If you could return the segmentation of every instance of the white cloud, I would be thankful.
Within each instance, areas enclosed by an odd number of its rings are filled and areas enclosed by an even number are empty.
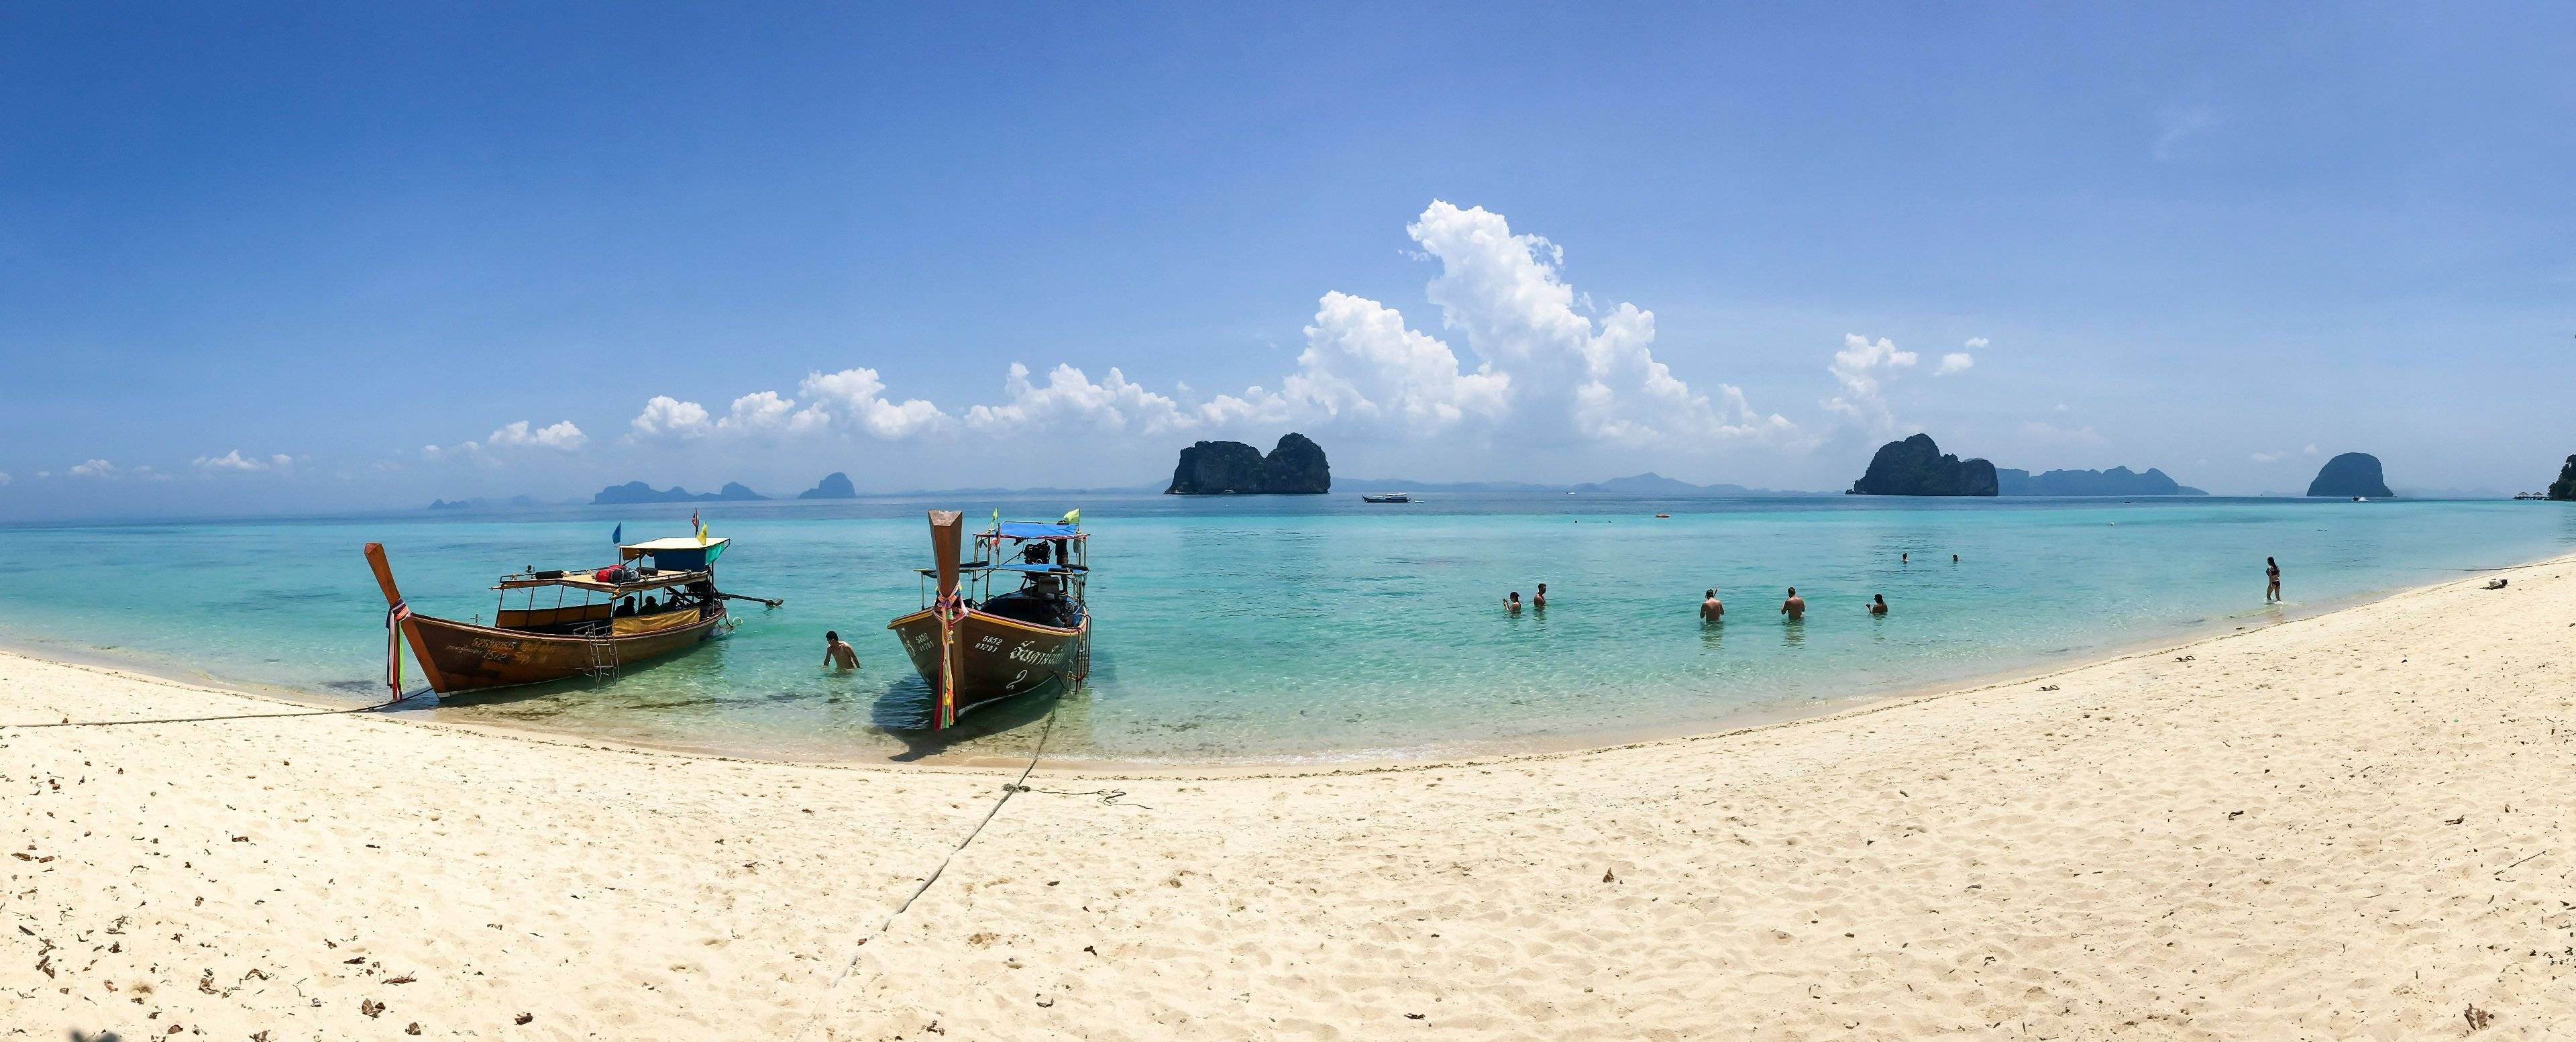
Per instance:
[[[197,457],[191,465],[201,470],[211,472],[239,472],[243,473],[287,469],[293,464],[293,458],[285,454],[274,454],[265,458],[243,456],[237,448],[220,457]]]
[[[1971,337],[1962,345],[1970,351],[1986,349],[1990,342],[1987,337]]]
[[[1006,372],[1001,400],[950,412],[922,399],[895,400],[873,367],[809,373],[793,398],[768,390],[741,396],[721,420],[697,403],[656,395],[630,423],[630,439],[686,440],[722,433],[846,434],[888,439],[961,431],[1056,429],[1150,436],[1186,432],[1265,434],[1279,426],[1368,428],[1402,436],[1476,427],[1539,443],[1573,437],[1611,442],[1704,444],[1710,437],[1769,436],[1797,430],[1784,416],[1756,414],[1738,388],[1722,384],[1696,390],[1653,356],[1654,316],[1630,304],[1617,304],[1595,320],[1594,305],[1561,279],[1562,250],[1537,235],[1514,235],[1501,214],[1434,201],[1406,228],[1425,258],[1441,265],[1426,292],[1475,359],[1471,366],[1449,342],[1408,326],[1402,313],[1366,297],[1335,291],[1322,295],[1294,369],[1271,389],[1258,385],[1192,402],[1148,388],[1113,366],[1099,379],[1068,363],[1040,371],[1016,362]]]
[[[2062,413],[2071,411],[2070,406],[2064,403],[2059,403],[2054,406],[2052,411]]]
[[[531,429],[530,421],[516,421],[494,431],[485,443],[492,448],[538,447],[567,452],[577,450],[586,443],[586,435],[568,419],[543,428]]]
[[[654,440],[691,438],[705,436],[712,428],[707,410],[698,403],[677,400],[668,396],[655,396],[648,401],[644,410],[630,421],[630,429],[634,437]]]
[[[2270,463],[2278,461],[2286,457],[2287,453],[2275,452],[2257,452],[2250,455],[2251,461],[2258,463]]]
[[[1507,373],[1514,408],[1552,428],[1560,414],[1578,436],[1631,443],[1782,432],[1793,427],[1784,417],[1755,415],[1738,388],[1719,384],[1715,401],[1675,376],[1650,351],[1656,333],[1652,313],[1622,302],[1597,322],[1576,310],[1574,290],[1558,276],[1564,252],[1539,235],[1513,235],[1503,217],[1478,207],[1464,210],[1436,200],[1407,231],[1443,268],[1427,287],[1427,296],[1442,309],[1444,325],[1462,332],[1468,345],[1486,364],[1478,373]]]
[[[1951,352],[1944,355],[1935,372],[1935,376],[1945,376],[1968,370],[1974,365],[1974,359],[1969,352]]]
[[[1844,348],[1836,353],[1828,368],[1844,392],[1821,403],[1827,411],[1843,415],[1874,436],[1892,433],[1898,424],[1885,398],[1883,381],[1897,370],[1914,366],[1919,358],[1915,352],[1898,350],[1891,340],[1883,338],[1874,341],[1857,334],[1846,334]]]
[[[2222,122],[2219,114],[2213,107],[2206,105],[2169,106],[2158,113],[2158,133],[2150,151],[2154,159],[2161,162],[2174,160],[2182,154],[2187,141],[2215,129]]]
[[[4,486],[10,484],[12,480],[11,476],[5,472],[0,472],[0,486]]]
[[[501,461],[496,450],[539,448],[569,453],[579,450],[587,443],[587,436],[569,419],[541,428],[535,428],[530,421],[516,421],[495,430],[483,442],[467,441],[451,446],[425,445],[421,451],[422,458],[432,462],[459,459],[490,465],[499,465]]]
[[[2320,454],[2320,451],[2317,445],[2313,443],[2308,443],[2302,450],[2304,454],[2312,456]]]
[[[897,404],[882,395],[886,388],[875,369],[860,367],[827,374],[813,371],[800,383],[800,393],[814,403],[789,419],[803,429],[820,429],[832,423],[851,425],[872,436],[884,439],[897,439],[948,426],[952,418],[926,400],[910,399]]]
[[[1442,341],[1406,327],[1401,313],[1372,300],[1334,291],[1320,299],[1314,322],[1303,329],[1308,344],[1298,357],[1299,370],[1283,382],[1285,396],[1332,416],[1349,416],[1357,420],[1390,422],[1419,431],[1446,429],[1470,418],[1498,419],[1511,409],[1511,377],[1486,365],[1465,373],[1455,353]]]
[[[120,472],[116,466],[106,459],[89,459],[72,467],[69,472],[72,476],[110,478],[118,476]]]

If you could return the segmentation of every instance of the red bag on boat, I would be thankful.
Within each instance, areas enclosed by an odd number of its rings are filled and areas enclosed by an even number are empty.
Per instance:
[[[623,566],[612,566],[599,569],[594,574],[594,580],[603,583],[616,583],[625,581],[631,578],[633,574],[630,570]]]

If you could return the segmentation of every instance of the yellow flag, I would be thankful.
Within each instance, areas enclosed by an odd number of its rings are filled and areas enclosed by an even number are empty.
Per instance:
[[[1059,523],[1069,525],[1078,525],[1081,511],[1077,508],[1069,511],[1064,514]]]

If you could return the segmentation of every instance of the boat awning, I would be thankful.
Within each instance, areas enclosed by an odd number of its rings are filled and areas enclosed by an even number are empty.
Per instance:
[[[993,569],[1035,574],[1078,574],[1088,570],[1084,568],[1060,565],[1032,563],[1005,563],[992,566]]]
[[[729,543],[729,537],[712,538],[702,544],[694,537],[675,537],[619,546],[620,559],[629,561],[651,556],[657,569],[688,571],[703,570],[715,563]]]
[[[615,596],[683,586],[711,579],[710,574],[702,570],[664,570],[655,575],[641,577],[626,583],[599,582],[590,571],[571,571],[553,575],[527,574],[503,576],[493,590],[508,590],[556,586]]]
[[[1079,537],[1076,525],[1052,522],[1031,522],[1005,521],[999,525],[998,534],[1005,538],[1022,541],[1035,539],[1054,540],[1070,539]]]

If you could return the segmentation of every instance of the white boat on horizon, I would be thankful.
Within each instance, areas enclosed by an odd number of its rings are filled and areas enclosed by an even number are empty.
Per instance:
[[[1373,494],[1363,494],[1362,498],[1365,503],[1378,504],[1398,504],[1410,502],[1409,492],[1388,492]]]

